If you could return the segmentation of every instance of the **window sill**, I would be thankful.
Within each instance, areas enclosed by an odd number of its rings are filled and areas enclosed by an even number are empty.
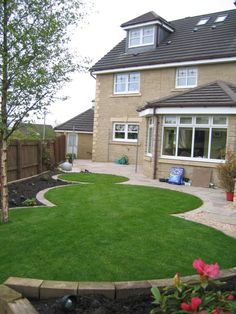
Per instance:
[[[144,157],[144,161],[146,161],[151,162],[152,160],[152,156],[150,155],[145,155]]]
[[[214,159],[208,160],[210,159],[196,158],[185,158],[177,157],[165,156],[161,156],[158,160],[159,163],[167,163],[171,164],[173,163],[185,165],[191,165],[193,166],[200,163],[204,164],[209,167],[215,167],[216,165],[217,164],[226,162],[223,160],[218,160]]]
[[[172,92],[184,92],[190,90],[188,89],[192,89],[196,87],[197,87],[197,85],[195,86],[191,87],[193,86],[189,87],[175,87],[175,88],[170,91]]]
[[[137,142],[134,142],[130,141],[132,142],[126,141],[110,141],[109,144],[112,145],[119,145],[134,146],[139,146],[142,144],[138,143],[137,145]]]
[[[123,94],[114,94],[110,95],[110,98],[114,98],[127,97],[139,97],[143,95],[140,93],[125,93]]]

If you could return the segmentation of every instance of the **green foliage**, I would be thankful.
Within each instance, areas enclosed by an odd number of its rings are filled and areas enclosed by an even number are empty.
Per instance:
[[[228,192],[234,192],[235,181],[236,177],[236,155],[234,154],[230,151],[228,151],[226,155],[225,162],[226,163],[222,163],[217,166],[218,174],[219,179],[221,187],[223,188]]]
[[[48,170],[52,168],[53,166],[52,158],[51,157],[50,151],[44,144],[42,151],[42,164],[45,165]]]
[[[10,140],[42,140],[43,138],[43,125],[32,124],[28,123],[13,132],[10,137]],[[45,140],[53,139],[56,137],[55,132],[53,129],[46,125],[45,128]]]
[[[77,71],[86,69],[87,59],[76,60],[69,49],[70,38],[72,27],[77,25],[82,22],[86,14],[84,0],[73,0],[69,1],[59,0],[33,0],[23,1],[5,0],[0,2],[0,28],[2,36],[0,36],[0,71],[1,75],[0,88],[2,97],[0,123],[0,131],[5,130],[4,138],[7,138],[13,131],[19,127],[21,121],[31,114],[37,116],[44,111],[47,106],[54,101],[54,96],[57,91],[61,89],[64,84],[69,81],[71,73]]]
[[[32,199],[26,199],[22,204],[25,206],[36,206],[37,204],[36,199],[34,198],[30,198]]]
[[[71,164],[73,160],[76,159],[76,154],[74,153],[67,153],[66,156],[67,159],[68,157],[68,160]]]
[[[150,314],[187,313],[214,314],[227,313],[236,313],[236,304],[235,300],[236,296],[236,293],[221,291],[223,284],[222,282],[205,279],[203,282],[200,278],[200,282],[193,284],[193,282],[189,282],[185,283],[180,280],[177,282],[173,280],[173,285],[165,287],[162,292],[157,287],[153,287],[151,290],[154,299],[153,304],[155,304],[155,308],[151,310]],[[191,305],[191,301],[197,299],[200,304],[196,306],[195,305],[196,309],[193,308],[188,310],[184,310],[181,307],[182,304]]]

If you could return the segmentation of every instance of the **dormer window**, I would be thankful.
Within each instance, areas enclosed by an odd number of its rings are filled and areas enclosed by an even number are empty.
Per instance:
[[[225,21],[226,17],[227,19],[227,14],[223,15],[221,15],[216,18],[214,22],[217,23],[219,23]]]
[[[142,46],[153,45],[154,43],[154,26],[146,26],[148,27],[143,27],[131,29],[129,31],[129,48],[138,47]]]

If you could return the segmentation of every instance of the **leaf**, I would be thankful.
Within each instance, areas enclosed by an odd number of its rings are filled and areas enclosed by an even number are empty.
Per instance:
[[[155,299],[155,301],[153,303],[155,302],[155,304],[160,303],[161,295],[160,291],[157,287],[153,287],[152,289],[151,287],[151,291]]]

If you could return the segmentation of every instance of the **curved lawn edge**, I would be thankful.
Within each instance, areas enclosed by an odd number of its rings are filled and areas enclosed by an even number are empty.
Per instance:
[[[74,172],[70,173],[66,173],[60,174],[58,175],[58,179],[63,181],[70,182],[74,183],[74,182],[78,183],[78,182],[82,183],[107,184],[121,183],[126,182],[130,180],[128,177],[117,175],[100,173],[86,172]]]
[[[100,294],[111,299],[123,299],[131,296],[142,295],[150,295],[152,287],[164,288],[173,284],[173,278],[138,281],[97,282],[57,281],[46,280],[16,277],[9,277],[4,283],[4,285],[15,290],[23,295],[24,297],[32,299],[49,299],[62,297],[65,295],[96,295]],[[224,287],[230,286],[230,282],[236,280],[236,267],[219,271],[220,275],[214,279],[216,279],[226,283]],[[181,281],[195,283],[199,282],[199,275],[192,275],[181,277]],[[1,298],[1,289],[0,291],[0,300]]]

